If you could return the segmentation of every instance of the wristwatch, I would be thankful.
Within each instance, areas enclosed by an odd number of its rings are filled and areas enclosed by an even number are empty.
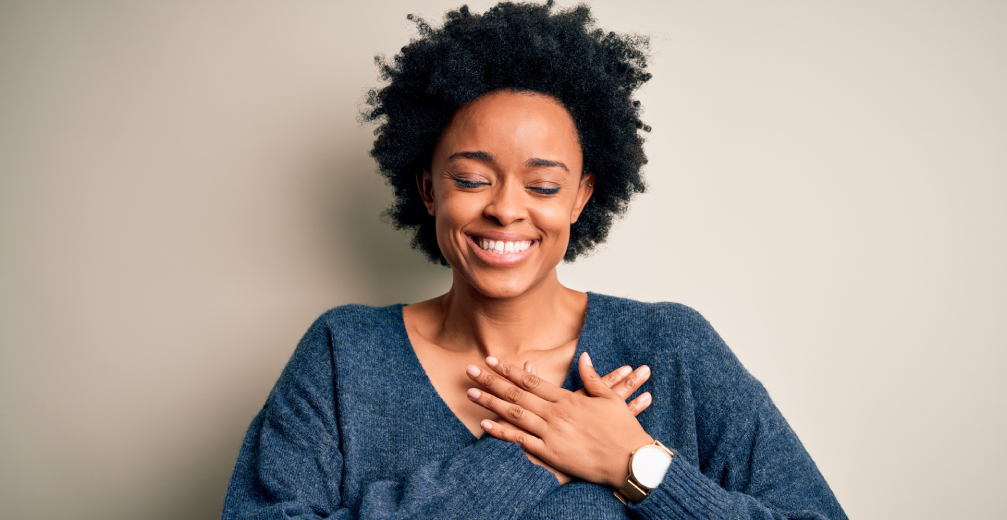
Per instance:
[[[626,484],[614,491],[614,495],[624,504],[628,502],[638,503],[648,496],[651,491],[661,483],[667,470],[671,463],[674,456],[673,452],[661,443],[655,440],[653,444],[648,444],[632,452],[629,462],[629,474]]]

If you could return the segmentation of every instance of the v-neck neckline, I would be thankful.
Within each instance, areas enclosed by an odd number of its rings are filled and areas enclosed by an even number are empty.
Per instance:
[[[417,373],[415,379],[428,395],[428,399],[446,421],[454,425],[451,429],[464,433],[473,442],[478,441],[485,433],[477,437],[468,428],[461,419],[457,416],[437,390],[422,364],[409,338],[402,311],[406,304],[399,303],[389,308],[395,313],[396,331],[400,337],[400,343],[408,350],[407,363],[412,370]],[[577,340],[577,346],[569,369],[562,385],[564,389],[572,391],[579,389],[582,384],[579,374],[576,369],[578,360],[582,354],[590,349],[594,340],[595,312],[597,295],[587,291],[588,301],[583,324]]]

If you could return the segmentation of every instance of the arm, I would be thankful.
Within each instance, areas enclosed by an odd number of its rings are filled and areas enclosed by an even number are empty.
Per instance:
[[[689,363],[697,369],[693,372],[698,434],[702,443],[703,470],[680,455],[673,459],[662,483],[645,499],[629,509],[639,518],[778,518],[846,518],[815,466],[762,388],[741,366],[708,324],[700,318],[703,326],[698,334],[700,358]],[[501,439],[520,443],[526,450],[558,468],[586,480],[611,487],[624,483],[629,452],[650,440],[637,422],[621,416],[611,404],[612,398],[597,382],[598,376],[584,357],[579,368],[590,395],[581,399],[555,387],[551,387],[504,363],[493,368],[513,384],[487,388],[476,401],[502,416],[522,417],[511,421],[533,435],[522,435],[514,429],[488,424],[487,432]],[[513,387],[525,390],[517,394]]]
[[[224,520],[312,519],[497,518],[515,518],[558,486],[557,480],[547,471],[530,463],[518,447],[487,436],[444,459],[428,461],[403,481],[378,481],[367,484],[354,499],[343,495],[343,457],[341,453],[335,395],[331,333],[322,317],[311,328],[300,343],[264,406],[249,428],[230,482],[222,516]]]
[[[659,519],[672,518],[811,519],[847,519],[846,515],[808,453],[771,400],[763,385],[748,372],[708,322],[689,308],[686,319],[674,325],[681,332],[675,343],[684,350],[696,422],[699,461],[680,456],[675,456],[662,483],[644,500],[629,508],[637,517]]]

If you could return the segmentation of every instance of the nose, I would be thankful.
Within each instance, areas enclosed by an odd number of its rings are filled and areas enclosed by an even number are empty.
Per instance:
[[[502,227],[525,219],[528,216],[524,190],[520,183],[504,182],[494,191],[493,196],[484,209],[484,216],[496,220]]]

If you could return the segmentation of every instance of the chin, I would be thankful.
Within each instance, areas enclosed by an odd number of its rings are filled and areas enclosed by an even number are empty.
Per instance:
[[[522,275],[515,273],[477,273],[475,278],[462,275],[468,284],[485,297],[495,299],[510,299],[519,297],[534,289],[542,279],[540,278],[533,279],[526,274]]]
[[[488,280],[481,283],[472,284],[480,293],[489,298],[498,299],[509,299],[521,296],[530,290],[531,284],[515,280],[511,281],[492,280]]]

